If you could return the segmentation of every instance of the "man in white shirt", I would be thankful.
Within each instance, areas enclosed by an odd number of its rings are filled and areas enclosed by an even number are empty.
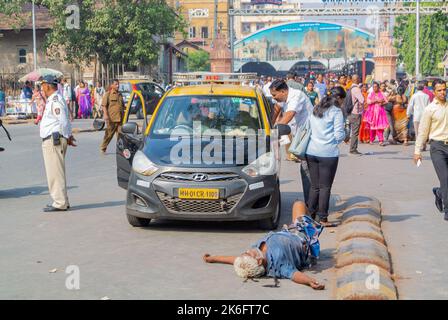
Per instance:
[[[413,121],[415,132],[415,136],[418,137],[418,131],[419,125],[425,109],[430,103],[430,97],[425,93],[423,91],[425,87],[425,81],[420,81],[417,85],[417,90],[412,96],[409,102],[407,110],[407,114],[408,120],[413,115]],[[427,149],[426,148],[426,143],[423,144],[423,150]]]
[[[61,82],[62,86],[62,95],[66,104],[66,105],[68,108],[70,121],[73,121],[73,116],[72,103],[71,105],[72,99],[72,92],[71,87],[68,83],[66,78],[63,78]]]
[[[313,107],[310,100],[306,94],[300,90],[289,88],[284,80],[279,79],[274,81],[270,86],[270,90],[273,98],[276,102],[274,106],[274,110],[272,118],[272,121],[278,124],[285,124],[290,125],[292,135],[295,135],[297,128],[303,125],[313,110]],[[301,165],[300,172],[305,203],[308,203],[308,198],[311,185],[310,174],[306,161],[301,161]],[[281,114],[280,118],[276,121],[280,114]]]
[[[271,94],[270,89],[269,89],[272,83],[272,77],[267,77],[266,83],[263,86],[263,92],[268,99],[272,99],[272,95]]]
[[[43,155],[50,195],[54,202],[45,208],[43,212],[67,211],[70,206],[68,200],[66,183],[65,162],[65,157],[67,149],[67,145],[75,146],[75,140],[72,135],[68,112],[68,109],[62,96],[58,94],[58,80],[53,76],[44,76],[42,83],[42,89],[47,99],[46,105],[40,125],[40,136],[42,139],[42,145]]]

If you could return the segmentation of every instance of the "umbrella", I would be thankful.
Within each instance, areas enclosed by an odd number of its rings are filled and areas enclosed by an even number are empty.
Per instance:
[[[52,75],[58,78],[62,77],[63,73],[59,71],[53,69],[47,68],[40,68],[31,72],[19,79],[20,82],[33,81],[31,82],[37,81],[42,77],[49,75]]]

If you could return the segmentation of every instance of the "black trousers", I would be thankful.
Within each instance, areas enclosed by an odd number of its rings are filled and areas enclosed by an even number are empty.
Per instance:
[[[303,160],[302,160],[300,164],[300,171],[302,186],[305,204],[308,204],[310,190],[311,188],[311,183],[310,174],[307,162]]]
[[[309,198],[307,205],[311,214],[317,213],[320,218],[327,218],[328,216],[330,198],[332,185],[335,177],[338,165],[339,157],[319,157],[307,155],[307,161],[311,179],[311,186]]]
[[[362,115],[358,114],[352,114],[348,117],[351,129],[350,146],[350,152],[356,152],[358,147],[358,143],[359,139],[358,140],[359,134],[359,130],[361,125]]]
[[[448,145],[446,145],[442,142],[432,140],[430,146],[430,153],[433,165],[435,169],[437,175],[440,182],[440,196],[443,198],[444,212],[448,214]]]
[[[390,136],[391,134],[393,139],[395,140],[396,136],[396,133],[394,125],[394,119],[392,113],[392,111],[387,111],[386,109],[386,113],[389,124],[389,126],[384,132],[384,138],[385,142],[387,142]]]

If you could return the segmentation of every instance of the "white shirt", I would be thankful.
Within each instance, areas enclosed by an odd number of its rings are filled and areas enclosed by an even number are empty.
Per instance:
[[[63,96],[65,100],[66,101],[70,101],[72,97],[71,86],[67,83],[65,83],[63,87]]]
[[[68,139],[71,135],[71,125],[69,120],[69,116],[68,109],[62,96],[56,91],[48,98],[40,125],[40,137],[45,138],[51,135],[52,133],[57,132],[61,133],[63,137]]]
[[[290,111],[294,111],[296,116],[291,120],[289,124],[291,128],[292,134],[294,134],[298,127],[302,126],[312,111],[313,107],[310,100],[306,94],[300,90],[291,88],[289,88],[288,92],[288,96],[286,102],[280,103],[279,104],[282,108],[283,113]]]
[[[423,113],[425,109],[430,103],[430,99],[428,95],[419,89],[411,98],[407,109],[407,116],[413,115],[413,122],[420,122],[421,119],[423,115]]]
[[[271,86],[272,82],[270,82],[266,83],[263,87],[263,93],[264,93],[266,97],[271,98],[272,98],[272,95],[271,95],[269,87]]]

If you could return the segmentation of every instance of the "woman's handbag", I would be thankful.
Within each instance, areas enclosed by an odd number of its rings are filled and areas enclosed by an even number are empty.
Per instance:
[[[306,155],[306,151],[310,140],[311,134],[311,129],[310,120],[308,117],[307,120],[298,128],[288,151],[297,157],[302,160],[305,160]]]

